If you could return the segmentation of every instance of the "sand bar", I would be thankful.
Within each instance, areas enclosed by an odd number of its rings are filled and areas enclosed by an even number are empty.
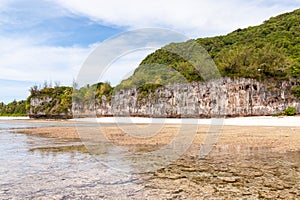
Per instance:
[[[154,118],[132,117],[111,117],[89,118],[84,118],[72,119],[69,121],[86,122],[109,123],[156,123],[161,124],[159,123],[172,124],[180,124],[184,123],[191,124],[196,124],[207,125],[216,123],[219,124],[237,126],[290,126],[288,127],[300,126],[300,116],[284,116],[280,117],[264,116],[258,117],[245,117],[229,118],[207,119],[186,119],[166,118]]]

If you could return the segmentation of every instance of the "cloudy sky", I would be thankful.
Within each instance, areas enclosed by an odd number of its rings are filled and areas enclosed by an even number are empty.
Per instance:
[[[27,0],[0,0],[0,101],[8,102],[15,99],[19,100],[27,97],[29,87],[35,84],[43,84],[44,80],[70,85],[77,76],[82,65],[90,53],[102,42],[115,35],[131,30],[150,27],[171,29],[190,38],[205,37],[226,34],[236,29],[260,24],[271,17],[284,12],[291,11],[300,7],[300,0],[210,0],[167,0],[163,1],[155,0],[108,0]],[[121,56],[116,63],[122,69],[123,75],[111,72],[105,77],[114,84],[125,75],[132,71],[149,51],[148,50],[131,55]]]

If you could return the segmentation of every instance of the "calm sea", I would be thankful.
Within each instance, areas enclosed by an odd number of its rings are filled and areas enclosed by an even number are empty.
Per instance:
[[[44,138],[20,134],[10,129],[16,129],[32,127],[55,126],[55,123],[40,123],[20,122],[16,121],[0,121],[0,199],[80,199],[91,198],[95,199],[104,198],[126,198],[140,190],[140,186],[134,183],[135,178],[129,174],[114,170],[106,166],[93,156],[83,150],[81,141],[66,140],[51,138]]]

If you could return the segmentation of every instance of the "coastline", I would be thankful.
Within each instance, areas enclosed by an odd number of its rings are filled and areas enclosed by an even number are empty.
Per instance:
[[[162,118],[157,118],[135,117],[109,117],[87,118],[59,119],[34,119],[27,117],[0,117],[0,121],[12,121],[16,120],[19,122],[48,122],[75,123],[92,123],[115,124],[169,124],[188,124],[209,125],[214,124],[226,126],[265,126],[288,127],[300,127],[300,116],[282,116],[278,117],[268,116],[261,116],[257,117],[245,117],[223,118]]]
[[[124,123],[145,124],[149,123],[158,124],[186,124],[184,123],[190,124],[209,125],[213,124],[216,119],[218,125],[231,126],[273,126],[284,127],[286,126],[291,127],[295,127],[300,126],[300,116],[285,116],[281,117],[265,116],[260,116],[258,117],[246,117],[224,118],[213,118],[209,119],[203,118],[205,119],[195,118],[184,118],[180,119],[176,118],[155,118],[133,117],[111,117],[89,118],[81,118],[71,119],[68,121],[79,122],[83,122],[106,123]]]
[[[5,123],[9,122],[24,123],[54,123],[49,127],[39,127],[19,129],[11,129],[10,131],[41,137],[71,139],[82,140],[83,142],[88,141],[92,141],[96,137],[89,138],[84,135],[90,135],[90,133],[99,133],[100,129],[106,139],[113,141],[117,145],[126,146],[130,148],[135,145],[155,145],[162,146],[167,144],[175,137],[182,124],[187,124],[181,127],[187,127],[190,125],[198,125],[195,140],[198,145],[204,141],[206,134],[211,127],[216,126],[222,126],[218,141],[218,145],[249,146],[266,147],[281,151],[295,151],[300,149],[300,116],[295,116],[273,117],[266,116],[262,117],[246,117],[219,119],[214,123],[214,119],[176,119],[148,118],[132,117],[128,118],[114,117],[92,118],[84,118],[64,120],[48,120],[8,117],[2,120]],[[161,131],[153,136],[148,133],[156,129]],[[130,133],[138,133],[141,137],[130,137]],[[147,130],[147,127],[153,128],[153,130]]]

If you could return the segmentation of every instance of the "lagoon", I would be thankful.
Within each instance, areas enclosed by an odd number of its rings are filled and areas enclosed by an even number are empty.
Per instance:
[[[274,127],[270,126],[225,126],[217,144],[208,157],[204,158],[184,156],[156,170],[142,172],[133,170],[120,170],[120,166],[129,166],[137,162],[131,155],[118,150],[106,143],[101,146],[106,148],[97,155],[89,151],[89,145],[76,138],[52,137],[46,137],[38,135],[19,133],[20,129],[37,130],[48,129],[62,132],[73,127],[93,129],[98,128],[99,124],[87,122],[47,121],[17,120],[0,120],[0,199],[155,199],[160,198],[199,199],[250,198],[254,199],[261,198],[292,199],[299,196],[300,186],[300,130],[299,126]],[[116,129],[111,123],[100,124],[105,129],[111,131]],[[201,139],[205,136],[204,129],[199,128],[195,138]],[[128,143],[120,132],[116,132],[115,136]],[[177,126],[169,125],[169,132]],[[162,158],[152,158],[160,162]],[[125,130],[128,124],[123,124]],[[129,143],[131,147],[136,143]],[[145,143],[146,148],[150,145]]]

